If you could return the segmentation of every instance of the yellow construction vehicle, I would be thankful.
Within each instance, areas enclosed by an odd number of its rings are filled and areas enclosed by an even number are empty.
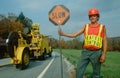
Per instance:
[[[40,25],[38,24],[33,24],[32,26],[31,33],[28,35],[31,35],[32,39],[31,37],[30,50],[30,57],[32,57],[38,59],[45,59],[47,54],[48,55],[51,57],[52,49],[50,45],[50,41],[49,37],[42,34],[40,34],[40,28],[39,30]]]
[[[51,57],[52,49],[50,45],[50,41],[49,37],[42,34],[40,34],[39,26],[41,25],[37,24],[33,24],[32,27],[31,32],[29,34],[25,34],[21,31],[13,31],[9,33],[8,38],[4,38],[4,40],[0,35],[0,59],[5,58],[9,58],[10,56],[11,60],[11,63],[16,65],[16,68],[23,69],[27,68],[29,64],[30,58],[40,59],[42,59],[40,58],[45,59],[47,54],[48,55]]]

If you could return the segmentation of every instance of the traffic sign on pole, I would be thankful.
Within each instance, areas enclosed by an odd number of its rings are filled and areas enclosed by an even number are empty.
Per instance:
[[[70,16],[69,10],[63,5],[57,5],[53,7],[49,12],[49,20],[54,24],[59,26],[64,25],[69,18]]]
[[[62,5],[57,5],[53,7],[49,12],[49,20],[54,24],[59,26],[59,31],[61,29],[60,26],[64,25],[66,23],[70,16],[69,10],[64,6]],[[60,52],[60,56],[61,60],[60,58],[61,62],[61,78],[63,78],[63,69],[62,58],[62,54],[61,41],[61,36],[59,36],[59,42]]]

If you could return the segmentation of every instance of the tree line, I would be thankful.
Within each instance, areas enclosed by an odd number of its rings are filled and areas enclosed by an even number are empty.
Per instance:
[[[30,18],[24,16],[23,12],[22,12],[18,15],[20,16],[17,16],[13,13],[9,13],[8,16],[2,15],[4,14],[0,14],[0,39],[3,39],[1,38],[6,39],[11,31],[23,31],[26,26],[30,31],[30,27],[31,28],[33,22],[32,21]]]
[[[111,51],[119,51],[120,53],[120,37],[111,37],[113,38],[108,38],[108,50]]]
[[[71,40],[67,40],[67,41],[63,39],[65,38],[60,39],[62,40],[60,41],[54,38],[52,38],[51,43],[53,48],[59,48],[60,47],[60,43],[61,43],[61,47],[64,49],[77,49],[81,50],[82,49],[83,41],[79,39],[82,39],[80,38],[75,38]],[[115,37],[111,38],[108,38],[108,49],[106,50],[111,51],[119,51],[120,53],[120,37]]]

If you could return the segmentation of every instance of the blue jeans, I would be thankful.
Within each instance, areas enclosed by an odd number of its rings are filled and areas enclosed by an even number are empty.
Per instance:
[[[92,51],[84,49],[83,49],[82,53],[77,66],[76,77],[79,78],[83,78],[84,73],[88,64],[90,63],[88,62],[91,62],[93,70],[92,78],[100,78],[100,70],[101,64],[99,60],[100,60],[100,57],[102,53],[102,50],[98,50]]]

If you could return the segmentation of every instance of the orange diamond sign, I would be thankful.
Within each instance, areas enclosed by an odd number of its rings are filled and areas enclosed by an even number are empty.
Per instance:
[[[64,25],[69,18],[70,16],[69,11],[65,6],[61,5],[57,5],[55,6],[50,10],[49,15],[49,19],[53,24],[58,25]]]

